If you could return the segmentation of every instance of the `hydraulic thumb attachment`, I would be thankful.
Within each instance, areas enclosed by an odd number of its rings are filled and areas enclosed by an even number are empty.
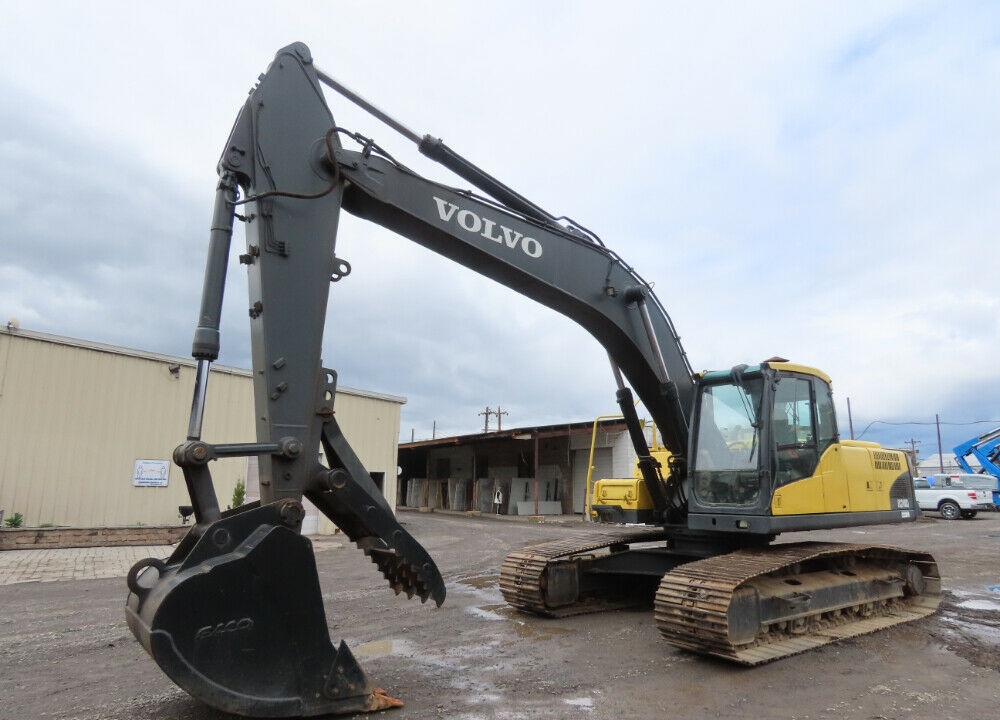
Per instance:
[[[134,565],[128,576],[127,622],[136,638],[175,683],[193,696],[220,710],[247,716],[286,717],[382,710],[403,704],[371,685],[344,641],[336,647],[330,641],[311,541],[299,534],[304,513],[301,502],[287,497],[261,506],[259,502],[223,513],[216,521],[202,521],[213,512],[202,503],[215,493],[206,491],[209,460],[229,456],[296,450],[263,444],[216,446],[190,440],[175,451],[175,461],[184,469],[198,521],[168,560],[146,559]],[[378,566],[396,592],[442,604],[445,594],[444,582],[426,551],[399,525],[332,420],[324,428],[323,441],[333,469],[317,466],[314,486],[307,494]]]

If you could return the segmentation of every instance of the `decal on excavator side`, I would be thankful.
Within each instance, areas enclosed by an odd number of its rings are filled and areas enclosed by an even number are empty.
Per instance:
[[[504,244],[511,249],[519,247],[528,257],[536,258],[541,257],[543,250],[541,243],[536,239],[518,232],[487,218],[480,216],[469,210],[463,209],[452,203],[435,196],[433,199],[436,203],[440,219],[445,222],[453,221],[465,231],[478,234],[483,237],[499,244]]]

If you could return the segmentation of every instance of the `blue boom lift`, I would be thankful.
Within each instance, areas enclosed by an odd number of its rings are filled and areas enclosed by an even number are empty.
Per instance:
[[[952,449],[959,465],[965,473],[974,474],[980,473],[990,475],[998,480],[998,484],[992,488],[994,504],[1000,505],[1000,426],[986,433],[961,443]],[[983,468],[979,471],[975,471],[969,463],[967,459],[970,454],[974,456]]]

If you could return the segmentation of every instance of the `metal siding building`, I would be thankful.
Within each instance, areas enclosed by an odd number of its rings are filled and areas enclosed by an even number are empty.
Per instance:
[[[637,455],[621,417],[607,416],[590,421],[512,429],[399,444],[400,484],[405,487],[406,497],[399,497],[399,505],[516,514],[532,513],[537,509],[540,514],[584,514],[587,500],[586,482],[591,463],[591,443],[594,447],[592,482],[603,478],[632,477]],[[491,502],[498,489],[503,499],[500,509]],[[648,443],[652,443],[652,425],[645,428]],[[534,503],[537,484],[539,505]]]
[[[169,461],[175,446],[183,441],[189,418],[195,373],[192,360],[148,353],[11,328],[0,328],[0,507],[8,518],[20,511],[26,524],[86,527],[179,524],[178,506],[190,504],[182,473],[171,461],[166,487],[135,487],[132,482],[137,460]],[[368,470],[384,474],[384,490],[391,507],[396,504],[396,446],[403,398],[339,388],[335,405],[338,421]],[[213,365],[202,437],[209,442],[253,442],[255,438],[251,372]],[[229,506],[236,481],[247,480],[247,461],[242,458],[214,461],[212,472],[221,508]],[[332,524],[320,521],[319,532],[332,531]]]

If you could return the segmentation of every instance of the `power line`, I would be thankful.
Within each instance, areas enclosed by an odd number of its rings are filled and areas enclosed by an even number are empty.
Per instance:
[[[1000,420],[980,420],[964,422],[951,422],[941,421],[940,423],[933,421],[906,421],[898,422],[878,420],[874,420],[868,424],[858,436],[859,440],[874,424],[881,424],[893,426],[910,426],[914,425],[921,426],[933,426],[937,425],[960,426],[967,426],[981,424],[1000,424]]]

